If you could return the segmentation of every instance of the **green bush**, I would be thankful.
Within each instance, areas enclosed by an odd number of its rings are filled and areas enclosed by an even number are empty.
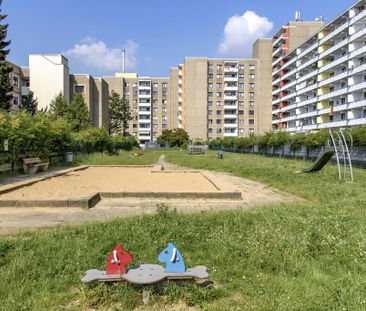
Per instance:
[[[304,145],[309,148],[315,148],[319,147],[324,146],[326,145],[329,138],[329,134],[328,130],[324,130],[326,129],[315,132],[313,132],[306,134],[304,141]]]
[[[360,126],[358,127],[357,127],[349,129],[348,130],[352,136],[354,146],[366,146],[366,127],[362,127]],[[350,142],[349,136],[346,133],[345,136],[348,142]]]
[[[271,134],[271,135],[268,140],[268,145],[271,146],[277,147],[282,146],[288,143],[290,136],[288,132],[287,132],[282,131]]]
[[[297,133],[293,135],[291,135],[289,140],[290,146],[292,150],[296,150],[300,149],[305,145],[305,141],[306,135],[305,133]]]

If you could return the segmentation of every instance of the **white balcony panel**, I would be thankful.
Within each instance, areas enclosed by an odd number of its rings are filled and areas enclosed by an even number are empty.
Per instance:
[[[362,100],[354,102],[353,102],[348,105],[348,108],[351,109],[357,108],[366,107],[366,100]]]
[[[239,117],[235,114],[225,114],[224,117],[224,119],[236,119]]]
[[[320,88],[321,87],[328,84],[332,83],[347,77],[348,76],[348,72],[347,71],[343,73],[342,73],[330,78],[324,80],[319,82],[318,84]]]
[[[348,125],[350,126],[361,125],[366,125],[366,118],[359,118],[355,119],[351,119],[348,121]]]
[[[239,99],[237,98],[239,97],[235,96],[224,95],[224,100],[226,100],[235,101]]]
[[[300,102],[299,101],[296,105],[296,107],[301,107],[311,104],[316,103],[318,101],[318,97],[313,97],[315,98],[308,99],[304,101]]]
[[[238,126],[238,124],[236,123],[224,123],[224,128],[237,128]]]
[[[224,81],[231,82],[237,82],[238,81],[238,77],[228,77],[224,76]]]
[[[237,132],[231,133],[225,133],[224,131],[224,137],[237,137],[238,135],[238,133]]]
[[[340,105],[337,105],[333,107],[333,111],[336,112],[347,110],[348,110],[348,104],[344,104]]]
[[[317,49],[319,43],[317,42],[316,42],[310,46],[302,52],[299,55],[298,53],[298,57],[299,59],[303,57],[310,52]]]
[[[355,85],[350,86],[349,88],[349,92],[352,92],[365,89],[366,87],[366,82],[361,82],[363,83],[359,83]]]
[[[341,32],[347,28],[349,24],[347,23],[345,23],[338,27],[334,30],[319,41],[319,45],[321,45],[326,42],[330,39],[337,35],[337,34]]]
[[[225,86],[224,89],[226,91],[238,91],[238,86]]]
[[[138,114],[141,115],[151,115],[151,111],[138,111]]]
[[[349,40],[349,38],[346,38],[332,47],[328,49],[319,55],[320,60],[321,59],[325,57],[335,51],[339,49],[345,45],[348,44]]]
[[[362,12],[358,14],[349,21],[349,25],[352,25],[357,22],[361,19],[365,17],[366,15],[366,10],[363,10]]]
[[[310,78],[314,77],[314,76],[318,75],[319,72],[317,68],[316,70],[314,70],[311,72],[303,76],[298,79],[297,80],[298,83],[300,83],[304,81],[309,79]]]
[[[309,112],[300,114],[299,113],[298,118],[306,118],[313,117],[318,115],[318,111],[316,110]]]
[[[151,94],[139,94],[138,97],[140,98],[147,99],[151,98]]]
[[[310,91],[314,90],[318,88],[318,84],[316,82],[315,84],[308,86],[302,89],[297,91],[297,95],[300,95]]]
[[[349,56],[347,55],[346,55],[342,57],[326,65],[325,65],[319,69],[319,73],[321,73],[334,67],[347,61]]]
[[[148,119],[139,119],[138,122],[142,124],[150,124],[151,123],[151,119],[150,118]]]
[[[326,94],[319,96],[319,101],[326,100],[335,97],[343,95],[347,93],[348,92],[348,88],[346,87],[332,92],[330,92]]]
[[[328,108],[323,108],[318,110],[318,113],[319,115],[328,114],[330,113],[330,107],[326,107]]]
[[[342,127],[347,126],[347,120],[342,120],[344,121],[336,121],[324,123],[321,123],[317,126],[321,129],[322,128],[327,128]]]

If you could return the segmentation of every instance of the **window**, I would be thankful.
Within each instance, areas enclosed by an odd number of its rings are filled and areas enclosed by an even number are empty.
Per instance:
[[[168,128],[168,125],[166,124],[162,124],[162,128],[164,129]]]
[[[153,112],[156,113],[158,112],[158,108],[153,108]]]
[[[137,128],[138,127],[137,124],[133,124],[133,128]]]
[[[249,110],[249,115],[253,116],[255,114],[254,110]]]
[[[218,88],[222,88],[222,83],[217,83],[216,86]]]
[[[218,71],[222,69],[222,65],[217,65],[216,68]]]
[[[245,66],[243,65],[239,65],[239,68],[240,70],[244,70]]]
[[[133,96],[137,96],[138,94],[138,92],[137,91],[133,91]]]
[[[249,70],[255,70],[255,65],[250,65],[249,68]]]
[[[216,122],[216,124],[221,124],[222,119],[221,121],[221,119],[217,119]]]
[[[208,97],[212,97],[213,96],[213,92],[208,92]]]
[[[137,99],[133,99],[133,103],[136,104],[137,104],[138,100],[137,102]]]
[[[244,106],[244,102],[243,101],[239,101],[239,106]]]
[[[165,97],[167,96],[167,91],[162,91],[162,96]]]
[[[162,111],[162,112],[166,113],[167,112],[167,108],[163,108]]]
[[[169,120],[168,119],[167,116],[162,116],[162,120],[165,121]]]
[[[216,128],[216,133],[219,134],[223,131],[219,128],[217,130]]]
[[[153,120],[158,120],[158,117],[157,116],[153,116]]]
[[[162,86],[163,88],[167,88],[168,84],[166,83],[162,83]]]
[[[244,129],[239,129],[239,131],[242,135],[244,133]]]
[[[250,134],[254,134],[255,130],[254,132],[254,128],[249,128],[249,132]]]
[[[153,87],[156,88],[158,87],[158,83],[153,83]]]
[[[250,92],[249,95],[249,97],[253,98],[255,93],[254,92]]]
[[[244,97],[244,92],[239,92],[238,95],[239,93],[239,97]]]
[[[158,128],[158,124],[153,124],[153,128]]]
[[[153,99],[152,102],[153,104],[157,104],[158,102],[158,100],[157,99]]]
[[[13,99],[13,104],[16,106],[20,105],[19,104],[19,100],[18,96],[15,96]]]
[[[212,128],[209,128],[208,131],[210,133],[212,133]]]
[[[167,104],[168,102],[168,100],[167,99],[163,99],[162,102],[162,104]]]
[[[255,75],[254,74],[250,74],[249,77],[251,79],[255,79]]]
[[[213,106],[213,102],[212,101],[208,101],[208,105],[209,107]]]
[[[249,119],[249,125],[254,125],[254,119]]]
[[[241,119],[239,122],[240,124],[244,124],[244,120]]]
[[[221,92],[217,92],[216,95],[216,97],[221,97],[222,95],[222,93]]]
[[[244,74],[239,74],[238,77],[240,79],[244,79]]]
[[[212,119],[209,119],[208,122],[209,125],[212,124]]]
[[[208,88],[212,88],[213,87],[213,83],[209,83],[208,86]]]
[[[242,88],[240,89],[244,88],[244,83],[239,83],[239,88]]]
[[[19,78],[14,76],[13,79],[13,86],[18,87],[19,87]]]
[[[221,74],[217,74],[216,77],[217,79],[221,79],[222,77],[222,75]]]
[[[222,110],[221,112],[221,110],[217,110],[216,113],[217,115],[221,115]]]
[[[212,115],[212,110],[208,110],[208,115]]]
[[[223,104],[219,101],[217,101],[216,104],[217,106],[221,106]]]
[[[346,113],[341,113],[341,120],[345,120],[346,118]]]
[[[157,96],[158,95],[158,91],[153,91],[152,94],[153,96]]]
[[[133,83],[133,87],[137,87],[137,83]]]
[[[208,78],[211,79],[213,78],[213,74],[208,74]]]
[[[240,110],[238,111],[239,115],[244,115],[244,110]]]
[[[75,85],[74,88],[74,93],[79,93],[84,94],[85,92],[85,85]]]
[[[250,107],[254,107],[254,101],[249,101],[249,105]]]
[[[125,85],[125,87],[129,87],[129,82],[126,82]]]
[[[254,83],[250,83],[249,86],[251,89],[254,89],[255,86]]]

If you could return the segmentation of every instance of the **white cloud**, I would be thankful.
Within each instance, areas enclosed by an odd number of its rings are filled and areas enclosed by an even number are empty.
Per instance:
[[[224,29],[224,35],[218,49],[220,54],[246,57],[251,56],[252,46],[256,39],[266,36],[273,28],[273,23],[266,17],[258,16],[254,11],[246,11],[242,16],[236,15],[229,18]]]
[[[100,72],[120,72],[122,64],[122,50],[126,49],[126,69],[135,69],[137,62],[136,54],[138,49],[138,44],[132,40],[127,40],[121,47],[115,48],[110,48],[102,41],[98,41],[90,37],[83,38],[80,43],[75,45],[74,47],[62,53],[66,56],[78,61],[90,68],[98,70]]]

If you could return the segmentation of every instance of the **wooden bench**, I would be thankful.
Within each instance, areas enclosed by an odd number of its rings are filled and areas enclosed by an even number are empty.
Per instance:
[[[23,168],[25,173],[28,174],[33,174],[37,172],[38,171],[42,171],[44,172],[48,170],[49,164],[50,163],[46,162],[42,163],[39,157],[35,157],[37,158],[24,158],[23,161]]]

